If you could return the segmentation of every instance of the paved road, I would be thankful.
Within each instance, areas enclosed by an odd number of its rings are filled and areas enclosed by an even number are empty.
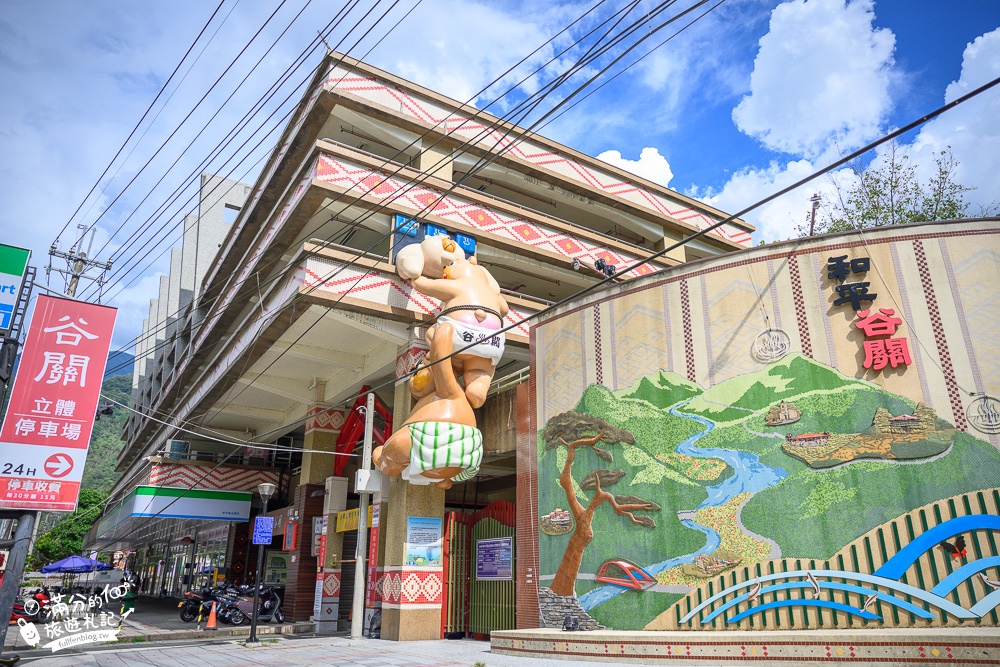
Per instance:
[[[279,637],[256,648],[246,648],[241,641],[171,642],[149,645],[125,645],[69,651],[43,655],[38,652],[22,653],[21,665],[43,667],[131,667],[136,664],[151,667],[192,667],[202,665],[214,667],[296,667],[303,666],[360,667],[470,667],[480,662],[489,667],[567,667],[575,663],[567,661],[493,655],[489,653],[489,643],[466,640],[455,641],[397,642],[378,640],[352,640],[339,637]],[[581,663],[593,667],[618,667],[617,663],[589,663]]]

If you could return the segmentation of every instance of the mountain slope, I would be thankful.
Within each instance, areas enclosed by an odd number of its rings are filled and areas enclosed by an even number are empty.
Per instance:
[[[869,389],[876,385],[851,377],[799,354],[791,354],[758,372],[736,377],[714,386],[695,398],[686,406],[685,411],[696,413],[721,423],[744,417],[751,411],[765,410],[778,401],[813,391],[819,392],[844,389],[849,387]]]
[[[642,377],[630,388],[613,393],[622,398],[634,398],[644,400],[660,408],[666,408],[678,402],[701,394],[703,390],[700,386],[685,379],[676,373],[662,370],[657,373]]]
[[[123,445],[121,438],[128,412],[124,407],[113,405],[113,415],[99,415],[100,419],[95,423],[86,462],[81,488],[108,492],[120,474],[115,472],[118,456]],[[131,397],[132,379],[131,374],[108,377],[102,385],[102,394],[128,406]]]

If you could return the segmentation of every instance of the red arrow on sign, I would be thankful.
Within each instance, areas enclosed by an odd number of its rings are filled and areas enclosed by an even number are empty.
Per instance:
[[[43,465],[45,470],[51,477],[60,478],[68,474],[73,469],[73,460],[64,454],[54,454],[46,459]]]

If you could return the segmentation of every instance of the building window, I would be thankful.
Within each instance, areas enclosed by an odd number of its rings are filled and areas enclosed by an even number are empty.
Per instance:
[[[226,204],[223,210],[223,222],[228,225],[233,224],[237,218],[241,209],[232,205]]]

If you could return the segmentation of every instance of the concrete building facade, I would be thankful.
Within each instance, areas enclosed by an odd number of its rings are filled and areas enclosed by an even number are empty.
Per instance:
[[[281,586],[288,618],[332,624],[345,618],[351,605],[339,601],[353,590],[353,531],[335,529],[338,515],[358,505],[352,479],[359,464],[358,397],[372,387],[377,399],[376,431],[389,432],[411,409],[405,385],[396,385],[426,353],[422,329],[433,321],[439,304],[421,295],[395,274],[392,259],[411,223],[457,236],[496,277],[511,308],[505,323],[513,326],[481,419],[486,455],[478,477],[444,492],[385,479],[375,497],[380,525],[372,531],[368,607],[382,607],[383,637],[402,639],[439,637],[456,584],[446,566],[417,567],[406,565],[407,522],[412,516],[443,519],[447,528],[466,515],[484,519],[487,508],[518,499],[520,423],[529,415],[527,399],[531,315],[605,277],[597,266],[615,265],[620,282],[749,246],[751,227],[737,219],[655,260],[652,254],[727,217],[724,213],[349,57],[330,52],[323,60],[253,187],[204,175],[198,212],[186,217],[183,246],[172,251],[170,275],[163,277],[137,348],[132,413],[125,430],[114,501],[86,539],[90,548],[134,550],[132,567],[142,575],[147,591],[180,594],[222,568],[230,581],[252,581],[257,548],[250,544],[247,520],[261,509],[254,489],[265,480],[279,487],[267,513],[277,518],[262,581]],[[538,618],[529,610],[515,622],[529,628]]]

